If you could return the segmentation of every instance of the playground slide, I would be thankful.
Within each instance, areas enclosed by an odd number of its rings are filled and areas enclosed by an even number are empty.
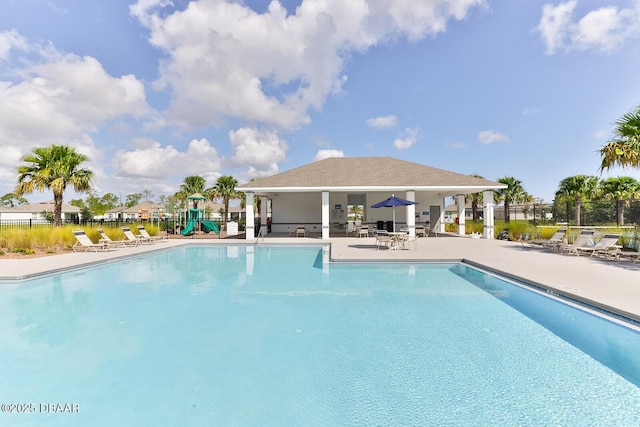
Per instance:
[[[190,234],[193,230],[196,224],[196,221],[194,220],[190,220],[185,228],[181,232],[182,235],[186,235]]]
[[[202,221],[202,223],[203,227],[206,232],[210,232],[212,231],[217,234],[219,234],[219,228],[217,224],[213,222],[209,221]]]

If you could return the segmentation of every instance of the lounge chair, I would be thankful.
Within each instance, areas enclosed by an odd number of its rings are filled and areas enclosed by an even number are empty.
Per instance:
[[[153,241],[166,241],[168,240],[168,236],[151,236],[145,228],[144,226],[138,225],[137,228],[141,236],[145,238],[149,239]]]
[[[592,230],[583,230],[578,236],[575,241],[571,244],[561,244],[558,248],[560,252],[567,254],[573,254],[578,255],[578,248],[594,247],[592,239],[595,232]]]
[[[640,261],[640,247],[638,250],[634,251],[621,251],[619,254],[619,258],[630,259],[628,260],[633,261],[634,265],[639,259]]]
[[[617,242],[621,235],[619,234],[607,234],[598,242],[593,246],[580,247],[576,247],[577,255],[581,253],[590,253],[592,256],[597,255],[602,256],[606,258],[612,258],[618,260],[620,253],[620,247],[616,246],[616,242]]]
[[[106,243],[94,243],[86,234],[84,230],[73,230],[73,233],[77,241],[72,248],[74,252],[83,251],[107,251],[111,247]]]
[[[306,237],[306,228],[302,226],[298,226],[296,229],[296,237]]]
[[[124,234],[127,239],[131,241],[138,242],[144,244],[148,244],[155,243],[154,241],[150,239],[143,236],[138,236],[134,234],[128,226],[124,226],[122,227],[121,227]]]
[[[567,230],[568,229],[558,229],[550,239],[534,239],[528,240],[525,236],[525,240],[520,242],[524,245],[527,244],[533,247],[540,246],[543,248],[554,250],[558,250],[561,245],[563,245]]]
[[[106,234],[102,228],[97,228],[97,231],[101,234],[101,238],[99,243],[105,243],[112,247],[120,247],[133,246],[137,246],[140,242],[136,241],[132,241],[127,239],[117,240],[113,240]]]

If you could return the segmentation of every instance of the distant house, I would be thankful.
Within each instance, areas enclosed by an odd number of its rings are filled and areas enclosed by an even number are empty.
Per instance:
[[[14,207],[4,207],[0,206],[0,220],[5,221],[15,220],[16,221],[32,220],[39,221],[44,221],[47,219],[44,212],[53,214],[54,210],[54,201],[46,201],[44,202],[35,203]],[[81,217],[81,209],[66,203],[62,203],[62,221],[69,223],[77,223]]]
[[[164,206],[148,201],[146,201],[130,207],[124,206],[119,206],[105,212],[104,219],[108,221],[139,221],[156,220],[160,217],[165,217]]]

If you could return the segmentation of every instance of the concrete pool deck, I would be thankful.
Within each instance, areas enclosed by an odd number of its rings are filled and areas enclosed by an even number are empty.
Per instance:
[[[640,322],[640,262],[634,263],[627,260],[613,261],[594,257],[562,255],[551,251],[523,246],[519,243],[496,240],[473,239],[448,235],[418,239],[418,247],[407,250],[376,249],[374,238],[337,237],[326,240],[310,238],[280,237],[271,235],[259,241],[258,245],[289,244],[322,245],[331,244],[331,260],[336,262],[357,261],[384,261],[395,262],[418,261],[462,261],[504,274],[509,277],[525,281],[584,302],[618,313]],[[0,259],[0,280],[13,282],[37,276],[140,255],[153,251],[191,244],[236,245],[255,244],[255,239],[173,239],[151,245],[115,249],[107,252],[92,252],[70,253],[27,259]]]

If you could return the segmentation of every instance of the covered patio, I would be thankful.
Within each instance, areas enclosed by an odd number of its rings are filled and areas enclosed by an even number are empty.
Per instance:
[[[297,227],[302,226],[311,234],[325,239],[342,234],[347,235],[349,221],[358,221],[373,228],[392,221],[394,211],[390,208],[371,208],[372,205],[393,195],[417,203],[395,209],[396,228],[405,228],[411,236],[416,236],[416,224],[437,232],[444,232],[445,198],[455,196],[461,214],[457,229],[458,234],[465,235],[464,208],[464,194],[483,192],[484,227],[483,238],[492,239],[494,234],[493,211],[493,191],[506,187],[500,183],[388,157],[342,157],[329,158],[238,186],[237,190],[246,193],[246,239],[253,238],[256,232],[254,196],[260,197],[261,202],[259,235],[267,235],[267,205],[271,207],[271,231],[278,234],[294,235]]]

